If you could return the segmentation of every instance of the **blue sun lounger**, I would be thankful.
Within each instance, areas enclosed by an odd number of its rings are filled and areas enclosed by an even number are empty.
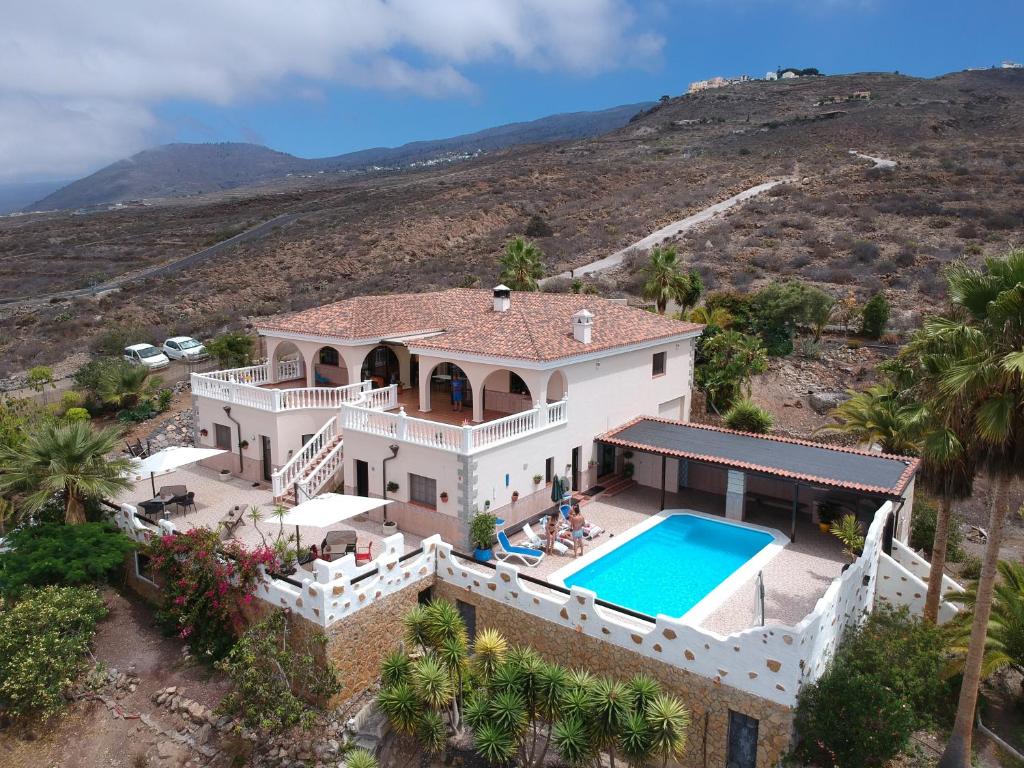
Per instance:
[[[494,554],[497,559],[503,562],[507,562],[513,558],[518,558],[527,566],[535,566],[540,563],[544,556],[544,551],[531,548],[512,545],[504,531],[498,531],[497,535],[498,541],[498,547]]]

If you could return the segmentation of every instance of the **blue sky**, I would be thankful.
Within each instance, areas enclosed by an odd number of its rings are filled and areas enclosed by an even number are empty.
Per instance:
[[[170,141],[254,141],[304,157],[325,156],[363,148],[452,135],[559,112],[596,109],[681,94],[691,80],[717,75],[762,75],[777,66],[814,66],[827,73],[880,70],[927,76],[1024,57],[1024,2],[1005,0],[966,2],[906,0],[476,0],[248,0],[242,17],[232,0],[180,0],[174,4],[140,4],[133,0],[53,0],[53,4],[16,4],[0,33],[0,181],[70,176],[89,171],[150,145]]]

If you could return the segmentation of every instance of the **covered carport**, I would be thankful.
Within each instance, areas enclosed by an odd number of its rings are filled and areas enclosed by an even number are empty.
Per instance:
[[[789,538],[795,542],[798,516],[802,510],[815,519],[824,500],[868,519],[884,500],[893,500],[895,509],[894,534],[904,542],[909,532],[909,519],[913,498],[914,479],[919,462],[916,458],[875,453],[781,437],[745,433],[717,427],[651,417],[641,417],[596,438],[596,442],[617,448],[620,468],[628,461],[633,464],[633,476],[640,484],[660,488],[662,510],[669,492],[685,495],[688,490],[722,496],[723,515],[742,521],[749,503],[789,515]]]

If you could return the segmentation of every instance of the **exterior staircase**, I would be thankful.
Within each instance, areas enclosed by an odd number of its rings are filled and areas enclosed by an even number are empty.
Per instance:
[[[287,506],[296,505],[296,486],[302,501],[314,497],[336,477],[342,466],[343,458],[343,441],[337,417],[333,417],[283,466],[273,474],[272,479],[275,501]]]
[[[606,497],[613,497],[623,492],[636,485],[636,481],[631,478],[627,478],[620,475],[615,475],[608,478],[602,478],[601,483],[605,489],[597,496]]]

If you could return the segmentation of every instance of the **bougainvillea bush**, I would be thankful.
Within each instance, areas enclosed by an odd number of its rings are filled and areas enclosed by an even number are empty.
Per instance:
[[[147,545],[147,551],[162,588],[162,604],[157,613],[158,619],[166,629],[187,641],[193,654],[202,659],[212,662],[225,657],[244,627],[242,611],[244,605],[251,603],[255,589],[260,579],[260,566],[274,572],[280,565],[273,548],[261,547],[251,550],[237,542],[221,542],[218,532],[204,528],[196,528],[183,533],[155,538]]]

